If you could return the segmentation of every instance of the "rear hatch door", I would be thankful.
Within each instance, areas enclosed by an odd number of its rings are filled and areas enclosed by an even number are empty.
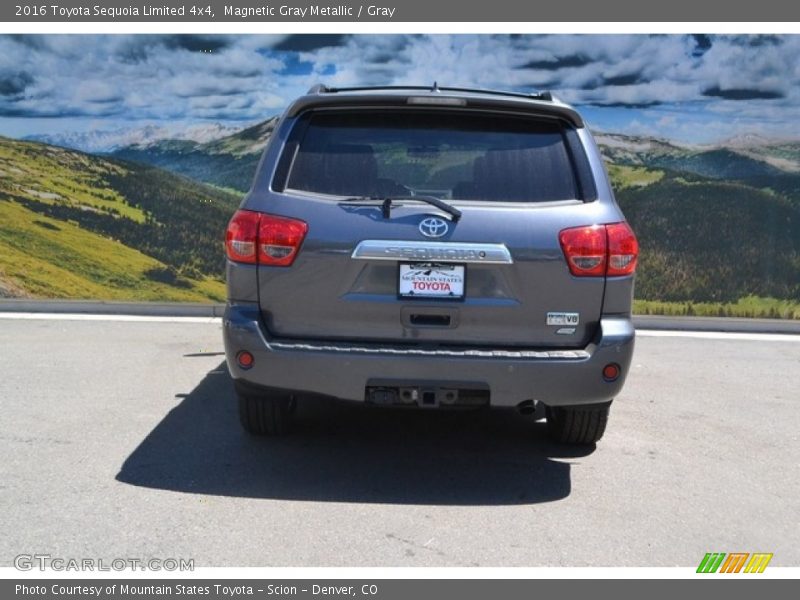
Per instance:
[[[288,267],[259,267],[259,297],[265,324],[272,335],[284,338],[368,342],[501,347],[582,347],[593,336],[601,313],[605,282],[603,277],[576,278],[571,274],[558,241],[561,229],[595,223],[598,202],[584,202],[575,169],[575,148],[569,145],[568,126],[560,121],[515,116],[435,110],[381,111],[324,111],[301,118],[284,152],[289,154],[285,180],[269,193],[268,212],[305,221],[309,229],[294,263]],[[460,219],[423,201],[407,198],[416,195],[436,196],[462,212]],[[387,208],[384,198],[395,198]]]

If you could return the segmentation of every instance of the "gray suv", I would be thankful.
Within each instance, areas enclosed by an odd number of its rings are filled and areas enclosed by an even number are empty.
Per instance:
[[[629,369],[634,345],[631,307],[638,243],[615,201],[598,151],[579,113],[546,93],[533,95],[445,87],[329,88],[319,85],[288,107],[266,148],[251,189],[230,222],[226,234],[228,300],[224,320],[224,343],[244,429],[255,434],[280,434],[286,430],[298,398],[313,395],[383,405],[427,408],[516,407],[525,414],[543,406],[551,436],[562,442],[592,444],[603,436],[612,399],[619,393]]]

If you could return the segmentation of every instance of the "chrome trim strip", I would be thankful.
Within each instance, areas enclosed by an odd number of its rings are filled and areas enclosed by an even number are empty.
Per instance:
[[[391,240],[365,240],[358,243],[350,258],[364,260],[406,260],[468,263],[491,264],[513,264],[513,260],[507,247],[503,244],[446,242],[434,242]]]
[[[524,349],[517,350],[503,349],[467,349],[463,350],[407,348],[384,346],[358,346],[330,343],[293,343],[270,341],[269,345],[272,349],[287,351],[322,352],[373,355],[416,356],[459,358],[510,359],[567,360],[582,360],[590,358],[590,353],[584,350],[553,350],[549,351]]]

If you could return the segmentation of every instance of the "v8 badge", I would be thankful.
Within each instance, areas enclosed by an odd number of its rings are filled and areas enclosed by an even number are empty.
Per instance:
[[[547,312],[546,323],[549,326],[577,326],[579,323],[579,313],[565,312]]]

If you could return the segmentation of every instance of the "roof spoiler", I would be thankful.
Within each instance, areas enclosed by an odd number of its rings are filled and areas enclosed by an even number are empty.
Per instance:
[[[407,106],[411,104],[424,104],[425,102],[411,102],[415,94],[433,101],[436,94],[443,93],[442,100],[449,99],[448,93],[465,95],[463,105],[472,108],[530,113],[542,116],[561,118],[579,129],[585,126],[582,118],[574,108],[560,101],[549,92],[526,93],[455,87],[441,87],[435,82],[432,86],[375,86],[334,88],[321,84],[314,85],[305,96],[300,97],[289,106],[285,114],[289,117],[294,117],[308,109],[344,107],[388,107]]]
[[[523,98],[552,102],[556,100],[550,91],[546,91],[527,93],[491,90],[476,88],[450,87],[440,87],[436,81],[432,86],[376,86],[346,87],[340,88],[330,87],[321,83],[313,85],[307,92],[310,95],[332,94],[340,92],[379,91],[388,91],[393,90],[402,91],[406,90],[411,91],[446,92],[472,93]]]

